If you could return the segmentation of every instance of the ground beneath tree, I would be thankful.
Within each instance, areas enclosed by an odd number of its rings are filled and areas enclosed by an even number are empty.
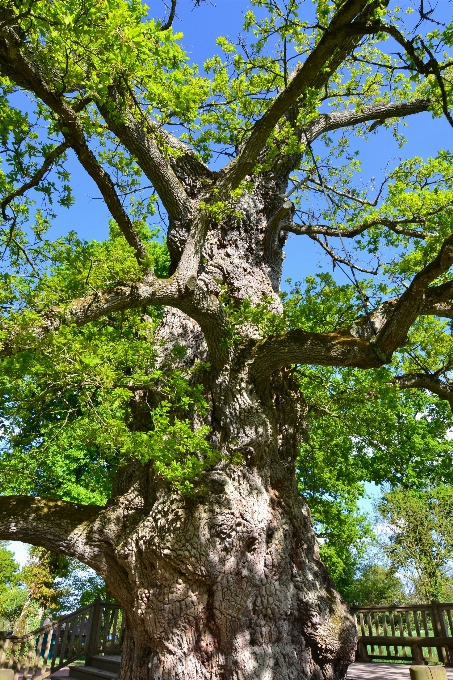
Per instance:
[[[388,663],[362,663],[358,662],[350,665],[347,674],[347,680],[409,680],[409,671],[410,665],[406,664]],[[448,680],[453,680],[453,668],[446,668]]]
[[[388,663],[362,663],[358,662],[350,665],[346,676],[347,680],[410,680],[409,671],[410,665],[406,664]],[[53,674],[52,678],[64,678],[69,676],[69,667],[66,667]],[[448,680],[453,680],[453,668],[446,668]]]

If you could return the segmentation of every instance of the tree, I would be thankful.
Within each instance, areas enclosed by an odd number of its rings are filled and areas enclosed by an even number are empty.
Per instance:
[[[70,564],[67,556],[60,555],[41,547],[32,546],[29,550],[29,557],[20,574],[20,578],[26,587],[27,596],[23,604],[22,610],[14,625],[14,634],[21,635],[39,626],[49,609],[58,609],[61,598],[68,593],[57,585],[57,579],[68,577]]]
[[[405,602],[406,598],[401,580],[396,574],[394,568],[389,568],[379,564],[365,564],[361,571],[360,575],[354,581],[351,588],[351,596],[349,601],[353,604],[365,606],[370,605],[378,605],[401,604]]]
[[[398,488],[387,492],[379,504],[378,509],[389,530],[388,541],[383,547],[394,569],[400,569],[407,573],[413,585],[413,596],[417,601],[426,602],[434,599],[438,600],[449,601],[452,592],[451,563],[453,556],[453,487],[439,487],[433,489],[423,490]]]
[[[109,591],[125,609],[122,678],[342,677],[354,655],[357,629],[320,559],[309,511],[299,488],[313,489],[313,470],[324,460],[351,462],[335,479],[333,495],[350,482],[427,474],[431,456],[439,460],[430,473],[448,479],[450,446],[444,435],[451,424],[451,345],[453,236],[451,232],[452,158],[447,150],[430,159],[412,158],[390,169],[379,190],[362,188],[354,138],[382,133],[403,117],[426,111],[450,118],[452,30],[422,5],[414,20],[384,0],[317,1],[313,17],[303,18],[297,1],[255,0],[256,11],[246,11],[244,33],[236,44],[222,37],[204,75],[189,63],[171,26],[177,8],[174,0],[167,21],[151,19],[139,0],[1,0],[0,57],[3,90],[1,141],[6,163],[2,178],[2,350],[2,494],[0,501],[0,538],[23,540],[83,561],[104,578]],[[67,161],[74,157],[94,183],[113,220],[105,243],[81,242],[74,234],[54,239],[50,230],[56,211],[73,203]],[[318,243],[351,278],[351,285],[323,274],[281,296],[282,250],[289,233]],[[393,255],[379,263],[377,279],[358,278],[376,272],[359,257],[374,258],[384,247]],[[316,157],[312,144],[322,138],[326,158]],[[164,244],[153,229],[157,219],[166,230]]]
[[[4,542],[0,542],[0,627],[3,631],[4,626],[9,629],[21,612],[26,596],[26,592],[24,588],[20,587],[19,580],[20,566],[14,558],[14,553],[8,549],[8,545]]]

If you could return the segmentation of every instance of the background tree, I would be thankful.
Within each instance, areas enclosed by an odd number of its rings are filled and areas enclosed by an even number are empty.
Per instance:
[[[70,562],[70,573],[65,577],[58,579],[57,584],[63,593],[59,600],[58,608],[56,613],[70,613],[81,607],[91,604],[95,599],[99,599],[104,602],[113,600],[107,593],[105,584],[102,578],[97,575],[93,570],[76,560],[71,559]]]
[[[10,630],[12,626],[22,610],[26,597],[26,591],[20,584],[20,566],[14,558],[14,553],[8,547],[7,543],[2,541],[0,544],[0,630]]]
[[[453,235],[451,230],[453,160],[446,150],[429,159],[413,158],[389,167],[380,187],[361,183],[356,140],[394,125],[398,139],[397,119],[427,110],[450,121],[451,24],[443,25],[431,10],[413,15],[382,0],[317,1],[312,16],[297,3],[260,0],[244,16],[244,32],[236,44],[223,37],[202,74],[189,61],[171,27],[177,5],[173,1],[168,21],[151,19],[139,1],[1,0],[0,47],[2,156],[2,346],[1,402],[2,434],[0,538],[22,540],[77,558],[94,568],[126,613],[121,678],[274,677],[341,678],[355,653],[356,627],[322,564],[302,490],[311,496],[319,525],[328,527],[332,499],[348,506],[347,488],[357,489],[364,480],[409,482],[415,476],[451,482],[450,404]],[[52,224],[58,208],[73,205],[68,159],[74,157],[94,183],[112,218],[109,237],[102,243],[82,241],[74,234],[54,238]],[[281,294],[283,246],[290,232],[318,244],[349,277],[336,280],[325,272]],[[156,236],[156,221],[163,229],[165,243]],[[312,144],[322,138],[318,158]],[[318,470],[333,465],[331,476]]]
[[[21,635],[40,626],[45,616],[50,610],[59,608],[61,598],[68,592],[57,585],[57,579],[69,576],[70,563],[66,556],[57,554],[42,547],[32,546],[29,550],[29,558],[20,573],[20,579],[26,587],[27,595],[20,614],[14,624],[14,631],[15,635]]]
[[[411,599],[420,602],[428,602],[434,599],[442,601],[450,601],[453,591],[452,566],[453,552],[453,488],[445,486],[421,491],[412,489],[398,488],[387,492],[378,505],[379,512],[387,526],[388,534],[384,549],[392,566],[406,574],[412,585]]]
[[[349,588],[349,603],[363,606],[372,605],[402,604],[407,601],[407,597],[403,587],[403,583],[396,573],[394,567],[388,567],[378,564],[369,563],[363,565],[357,578],[354,579]]]

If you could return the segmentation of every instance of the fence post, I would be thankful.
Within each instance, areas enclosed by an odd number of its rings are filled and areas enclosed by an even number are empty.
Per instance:
[[[357,660],[363,662],[371,662],[371,660],[368,655],[366,642],[359,641],[358,644],[357,654],[358,658]]]
[[[7,633],[6,631],[0,631],[0,668],[2,668],[5,656],[5,645],[6,641]]]
[[[100,599],[94,600],[86,638],[85,651],[85,665],[90,665],[92,657],[98,652],[98,643],[101,612],[101,605],[102,603]]]
[[[437,600],[431,600],[431,609],[434,632],[435,636],[442,637],[444,634],[443,627],[441,622],[442,618],[438,607],[439,603]],[[448,655],[446,651],[442,646],[437,647],[437,651],[439,659],[444,665],[448,663]]]
[[[438,624],[439,635],[443,637],[450,637],[448,631],[444,617],[443,610],[441,605],[436,599],[432,604],[435,610]],[[447,666],[453,666],[453,644],[443,648],[444,664]]]

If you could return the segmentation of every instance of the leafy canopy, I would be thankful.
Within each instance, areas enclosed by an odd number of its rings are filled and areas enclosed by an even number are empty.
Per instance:
[[[156,367],[156,331],[164,310],[157,306],[111,313],[84,327],[69,324],[35,340],[42,312],[121,283],[140,281],[144,269],[113,219],[108,240],[84,242],[73,233],[55,238],[51,228],[57,215],[74,206],[76,190],[69,171],[70,149],[58,150],[67,132],[52,107],[5,76],[1,77],[0,118],[2,219],[0,244],[4,259],[1,275],[2,340],[6,343],[12,334],[22,351],[3,360],[0,381],[1,446],[0,481],[3,494],[36,494],[85,503],[105,503],[116,467],[129,459],[153,460],[157,474],[189,494],[199,471],[215,462],[205,418],[208,408],[202,377],[211,367],[199,362],[189,375],[174,367],[184,348],[174,347],[174,366]],[[244,16],[244,29],[239,41],[218,37],[218,52],[199,69],[182,49],[182,36],[150,16],[149,8],[135,0],[69,0],[14,2],[1,2],[23,33],[30,59],[52,84],[59,99],[71,107],[100,167],[111,176],[125,211],[146,247],[146,265],[162,278],[170,276],[170,255],[162,240],[164,208],[134,155],[121,145],[105,119],[109,113],[120,124],[127,108],[158,143],[166,160],[174,161],[183,152],[166,141],[165,129],[179,129],[199,160],[228,159],[241,149],[253,127],[308,56],[341,3],[316,2],[311,9],[295,1],[255,0]],[[403,292],[414,275],[435,256],[450,230],[453,200],[451,152],[443,150],[427,160],[417,157],[394,164],[381,181],[363,184],[359,148],[374,132],[367,122],[348,132],[325,133],[317,161],[332,199],[327,209],[310,152],[294,129],[308,127],[321,112],[360,111],[367,106],[429,98],[432,116],[440,116],[450,106],[452,23],[424,23],[418,34],[412,59],[393,52],[383,31],[363,40],[321,90],[310,89],[295,112],[296,126],[284,119],[275,127],[255,167],[255,173],[271,168],[281,158],[299,157],[292,174],[295,215],[304,227],[328,222],[344,233],[360,224],[364,227],[348,250],[376,277],[360,281],[370,308]],[[355,507],[365,481],[395,485],[452,484],[451,444],[446,435],[453,422],[448,403],[426,391],[402,391],[397,376],[422,370],[450,380],[452,350],[450,320],[424,316],[411,327],[407,344],[386,367],[369,371],[313,366],[296,367],[296,376],[308,406],[307,432],[298,463],[299,486],[311,504],[319,533],[327,538],[322,550],[338,582],[349,577],[358,558],[347,549],[369,530]],[[340,273],[340,257],[335,257],[335,277],[325,272],[293,284],[282,295],[283,313],[276,315],[267,299],[256,305],[245,299],[240,305],[228,290],[221,292],[230,325],[225,343],[241,342],[240,326],[253,323],[262,337],[296,328],[329,333],[362,317],[363,303],[356,287]],[[417,21],[409,6],[376,9],[375,18],[410,35]],[[251,186],[244,181],[229,202],[209,203],[212,216],[219,222]],[[435,50],[442,78],[416,70],[424,49]],[[130,428],[138,394],[144,395],[143,428]],[[32,191],[21,191],[51,154],[57,154]],[[405,142],[396,120],[385,121],[401,145]],[[117,89],[113,106],[110,98],[112,82]],[[157,387],[161,396],[157,404],[152,396]],[[451,281],[447,272],[437,282]]]

